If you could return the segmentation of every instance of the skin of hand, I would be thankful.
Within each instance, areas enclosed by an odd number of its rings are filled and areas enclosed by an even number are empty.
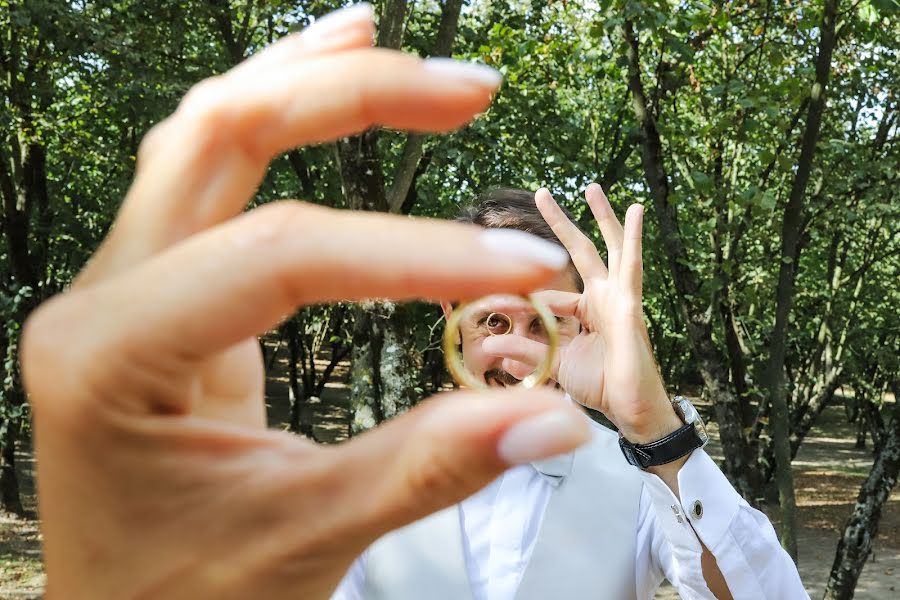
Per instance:
[[[603,412],[620,430],[627,439],[635,443],[645,443],[659,439],[683,425],[671,405],[651,348],[642,312],[642,277],[641,238],[643,206],[635,204],[627,211],[624,227],[620,224],[600,186],[592,183],[585,192],[586,201],[599,224],[607,249],[607,262],[603,261],[594,245],[566,216],[546,189],[539,189],[534,197],[539,211],[568,251],[574,265],[584,282],[584,293],[557,289],[538,292],[536,296],[546,303],[557,317],[566,318],[575,317],[581,324],[581,331],[573,337],[565,336],[553,368],[553,377],[572,398],[581,404]],[[513,361],[507,365],[515,371],[517,362],[526,370],[534,367],[546,353],[545,343],[519,335],[504,335],[485,338],[482,345],[486,352]]]
[[[256,337],[303,304],[376,297],[441,299],[537,289],[566,269],[565,253],[530,235],[503,238],[460,224],[337,211],[296,202],[280,202],[244,212],[271,159],[288,148],[336,139],[376,125],[438,133],[458,128],[487,107],[501,79],[493,70],[372,48],[372,7],[358,6],[332,15],[262,51],[229,72],[193,87],[174,114],[147,134],[140,148],[136,177],[108,237],[69,290],[38,307],[24,326],[20,359],[33,412],[48,598],[327,598],[354,558],[382,534],[466,498],[510,466],[571,450],[589,439],[590,428],[553,390],[444,394],[345,444],[324,448],[289,433],[265,430],[263,366]]]

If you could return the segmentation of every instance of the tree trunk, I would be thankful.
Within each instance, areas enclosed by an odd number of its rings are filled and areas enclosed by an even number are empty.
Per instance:
[[[769,338],[770,356],[766,380],[771,406],[771,428],[774,445],[776,473],[782,517],[781,540],[783,546],[796,562],[797,557],[795,492],[791,467],[790,418],[785,381],[785,358],[787,346],[787,332],[794,291],[800,248],[801,227],[804,216],[806,190],[811,171],[825,106],[825,91],[830,73],[832,54],[836,41],[836,25],[838,0],[826,0],[823,14],[819,51],[816,63],[816,78],[812,87],[806,125],[796,172],[783,218],[779,274],[776,295],[776,313],[773,331]]]
[[[356,310],[355,316],[351,365],[351,434],[370,428],[382,420],[406,409],[417,400],[420,357],[416,356],[414,347],[409,344],[409,322],[404,317],[407,307],[398,308],[390,303],[382,305],[369,304]],[[389,192],[386,190],[384,169],[378,151],[378,131],[372,130],[337,142],[337,152],[345,195],[351,209],[384,212],[407,212],[412,208],[407,201],[414,187],[424,146],[424,138],[418,134],[410,134],[407,138],[401,160]],[[377,46],[396,49],[401,47],[408,0],[385,0],[380,13]],[[433,50],[434,55],[449,56],[456,31],[463,0],[445,0]]]
[[[861,572],[870,553],[877,534],[883,507],[896,484],[900,467],[900,408],[895,407],[890,429],[867,477],[860,490],[853,512],[847,522],[839,542],[824,596],[825,600],[849,600],[853,598],[855,588]]]
[[[408,304],[400,305],[386,301],[382,306],[385,316],[379,367],[381,386],[381,410],[383,418],[387,419],[407,410],[417,403],[421,396],[420,375],[422,368],[422,358],[411,335],[414,328],[414,307]]]
[[[375,426],[383,420],[379,403],[381,394],[380,373],[381,329],[379,321],[377,304],[369,302],[356,307],[353,311],[354,324],[353,328],[350,376],[350,435],[355,434]],[[384,182],[381,162],[376,152],[377,132],[368,131],[363,134],[342,140],[337,143],[337,153],[343,185],[343,191],[351,210],[386,212],[388,208],[384,191]]]
[[[831,371],[826,378],[819,380],[816,384],[812,397],[804,404],[800,404],[799,400],[795,400],[794,406],[791,412],[789,435],[791,461],[795,458],[803,441],[818,419],[821,414],[831,403],[835,393],[840,384],[841,369],[837,368]],[[759,448],[760,473],[762,482],[769,482],[775,473],[775,457],[774,440],[770,438]]]
[[[288,372],[289,386],[290,420],[289,426],[291,431],[296,432],[300,432],[301,428],[301,407],[303,396],[299,381],[297,363],[301,360],[299,348],[299,334],[297,324],[293,318],[285,322],[284,329],[288,344]]]
[[[418,164],[423,154],[425,136],[417,133],[412,133],[407,136],[400,163],[397,169],[387,197],[390,212],[397,213],[403,212],[404,205],[412,185],[417,175]],[[463,0],[444,0],[441,17],[431,56],[449,56],[451,52],[456,33]]]
[[[6,422],[6,431],[3,437],[3,444],[0,450],[0,500],[2,500],[3,509],[20,517],[25,517],[25,511],[21,501],[19,485],[16,469],[15,452],[20,428],[18,419],[13,418]]]
[[[380,309],[374,302],[366,302],[355,308],[353,339],[353,349],[351,353],[350,384],[350,414],[351,418],[350,431],[351,435],[370,429],[384,420],[380,404],[381,392],[380,360],[383,335],[382,331]]]

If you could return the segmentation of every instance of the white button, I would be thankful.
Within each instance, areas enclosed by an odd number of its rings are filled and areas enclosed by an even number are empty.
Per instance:
[[[693,504],[691,510],[691,514],[694,520],[700,520],[703,515],[703,506],[700,500],[696,500]]]

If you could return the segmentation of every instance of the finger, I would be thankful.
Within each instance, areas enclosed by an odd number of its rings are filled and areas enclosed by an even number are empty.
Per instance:
[[[165,357],[166,382],[177,380],[171,357],[180,357],[186,364],[213,355],[250,336],[264,332],[302,304],[376,297],[450,299],[468,298],[501,291],[524,292],[547,283],[568,265],[568,256],[559,246],[523,232],[475,227],[449,222],[327,209],[311,205],[285,202],[267,205],[188,240],[114,279],[74,292],[51,304],[35,338],[44,342],[48,352],[69,352],[64,361],[102,374],[122,361],[94,370],[92,356],[142,356],[144,371]],[[57,348],[59,327],[65,327],[70,343]],[[179,406],[188,400],[173,393],[172,401]],[[91,352],[84,352],[81,344],[91,346]]]
[[[633,204],[627,209],[624,231],[624,238],[621,265],[620,281],[622,289],[633,303],[640,307],[642,296],[643,269],[642,264],[642,228],[644,209],[641,204]]]
[[[560,317],[566,317],[577,316],[577,310],[582,297],[582,293],[553,290],[540,290],[529,295],[548,308],[553,315]],[[510,313],[516,312],[515,307],[511,307]]]
[[[514,377],[520,380],[523,380],[533,372],[537,366],[509,359],[504,359],[501,364],[501,368]]]
[[[540,188],[535,195],[535,202],[542,216],[557,237],[567,249],[577,270],[584,280],[593,277],[606,277],[607,270],[595,247],[588,237],[574,225],[560,208],[546,188]]]
[[[606,263],[609,270],[609,278],[615,279],[619,270],[623,243],[623,228],[616,217],[604,192],[599,184],[593,183],[586,188],[585,196],[592,213],[597,221],[607,248],[607,259]]]
[[[152,132],[141,148],[137,176],[112,233],[77,283],[83,285],[117,273],[187,236],[239,214],[258,185],[269,160],[280,152],[301,145],[331,140],[356,133],[375,124],[422,131],[446,131],[459,127],[486,108],[501,76],[491,68],[443,59],[422,59],[402,53],[380,49],[360,49],[300,61],[283,69],[262,70],[248,86],[245,75],[239,78],[222,77],[201,83],[187,95],[175,115]]]
[[[543,362],[548,357],[549,346],[536,340],[517,335],[509,334],[486,337],[482,343],[482,350],[487,354],[522,363],[532,365],[532,369]],[[553,362],[551,366],[551,378],[557,379],[559,363],[558,352],[553,358]]]
[[[570,451],[589,439],[591,434],[584,417],[557,392],[549,390],[518,390],[447,394],[419,406],[375,431],[362,435],[336,450],[341,456],[346,480],[354,482],[344,493],[362,522],[348,524],[347,535],[378,535],[392,528],[406,524],[464,499],[494,479],[513,464],[520,464]],[[381,473],[373,485],[371,472]],[[359,507],[359,498],[365,497],[367,506]]]

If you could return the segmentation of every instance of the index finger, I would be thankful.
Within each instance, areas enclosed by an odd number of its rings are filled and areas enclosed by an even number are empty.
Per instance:
[[[356,211],[342,211],[298,203],[278,203],[264,206],[184,241],[125,273],[51,301],[30,319],[28,349],[52,357],[40,362],[64,365],[67,372],[81,372],[96,362],[96,356],[141,356],[142,380],[152,381],[154,369],[162,370],[160,380],[177,381],[197,363],[271,327],[301,305],[340,300],[474,297],[491,292],[525,292],[545,284],[567,267],[568,255],[556,244],[522,232]],[[173,397],[164,397],[158,390],[146,394],[153,405],[180,411],[191,396],[172,386]],[[115,380],[130,363],[126,360],[98,367],[96,375]],[[57,344],[59,328],[67,327],[67,344]]]
[[[540,188],[535,195],[535,202],[540,213],[560,241],[568,251],[576,268],[584,280],[593,277],[606,278],[607,270],[594,245],[587,236],[574,225],[556,203],[549,191],[545,188]]]
[[[245,72],[238,78],[223,77],[206,81],[189,93],[176,113],[142,145],[137,175],[111,235],[80,280],[80,284],[114,274],[195,233],[237,215],[243,209],[264,175],[269,159],[281,152],[300,145],[333,140],[378,125],[421,131],[445,132],[463,125],[487,107],[501,79],[499,73],[488,67],[444,59],[424,59],[385,49],[365,48],[318,56],[277,69],[263,68],[251,81]]]

